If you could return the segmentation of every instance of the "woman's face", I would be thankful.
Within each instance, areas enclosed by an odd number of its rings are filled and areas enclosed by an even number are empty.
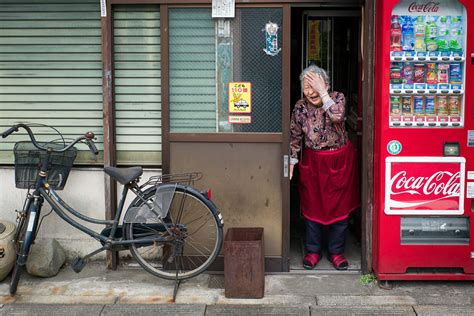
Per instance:
[[[303,81],[303,92],[309,103],[315,106],[319,106],[322,104],[322,100],[319,95],[319,94],[316,90],[312,88],[310,83],[308,82],[308,78],[305,77]]]

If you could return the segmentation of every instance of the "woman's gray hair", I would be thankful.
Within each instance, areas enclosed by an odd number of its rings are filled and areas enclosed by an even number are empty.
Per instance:
[[[313,74],[321,75],[326,84],[329,86],[330,80],[325,70],[315,65],[310,65],[302,71],[299,78],[301,83],[301,87],[302,91],[304,90],[304,86],[303,82],[306,75],[310,73],[315,73]]]

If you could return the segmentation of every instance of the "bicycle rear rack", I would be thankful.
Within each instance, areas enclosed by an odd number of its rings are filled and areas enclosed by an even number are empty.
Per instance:
[[[189,173],[171,174],[167,174],[156,176],[151,176],[144,184],[140,185],[140,189],[149,185],[153,186],[157,186],[161,184],[170,183],[176,183],[186,185],[191,185],[195,182],[201,179],[203,175],[201,172],[193,172]]]

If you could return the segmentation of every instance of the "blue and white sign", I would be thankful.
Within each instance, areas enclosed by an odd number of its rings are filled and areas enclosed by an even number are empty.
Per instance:
[[[265,34],[266,48],[263,49],[266,54],[272,56],[276,56],[281,50],[281,48],[278,48],[278,25],[269,21],[265,26]]]

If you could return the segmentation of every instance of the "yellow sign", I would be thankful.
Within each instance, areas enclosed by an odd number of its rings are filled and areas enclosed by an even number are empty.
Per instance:
[[[251,82],[229,82],[229,113],[251,113]]]
[[[311,61],[320,61],[320,56],[321,54],[319,45],[320,39],[320,34],[319,29],[320,21],[316,20],[309,20],[308,23],[308,60]]]

